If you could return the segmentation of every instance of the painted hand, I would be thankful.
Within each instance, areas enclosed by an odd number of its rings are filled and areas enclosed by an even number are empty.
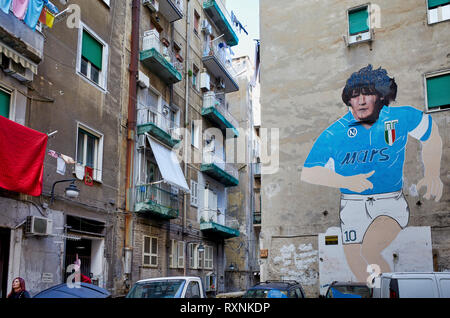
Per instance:
[[[360,174],[352,176],[345,177],[345,185],[342,187],[355,192],[356,192],[360,193],[364,191],[369,189],[373,189],[373,184],[367,179],[375,173],[375,170],[374,170],[370,172],[365,174]]]
[[[423,178],[418,182],[416,187],[418,192],[422,187],[427,187],[427,190],[423,197],[428,200],[430,200],[432,196],[435,196],[435,200],[437,203],[440,199],[442,195],[443,191],[443,184],[439,176],[426,176]]]

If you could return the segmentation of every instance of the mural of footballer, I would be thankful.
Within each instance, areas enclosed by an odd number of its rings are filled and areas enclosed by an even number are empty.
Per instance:
[[[439,201],[442,195],[443,185],[440,179],[440,167],[442,152],[442,141],[436,124],[430,115],[410,106],[389,107],[390,103],[395,100],[397,93],[397,85],[394,79],[389,77],[383,68],[373,69],[371,64],[350,75],[342,94],[342,101],[349,106],[349,112],[326,129],[315,142],[304,164],[302,171],[301,181],[341,189],[340,220],[344,253],[350,268],[358,281],[365,282],[368,275],[366,269],[369,264],[377,264],[383,273],[391,271],[389,265],[380,254],[408,224],[409,216],[409,208],[402,192],[405,152],[408,136],[420,140],[422,147],[422,158],[424,166],[424,176],[417,184],[417,190],[426,186],[425,199]]]

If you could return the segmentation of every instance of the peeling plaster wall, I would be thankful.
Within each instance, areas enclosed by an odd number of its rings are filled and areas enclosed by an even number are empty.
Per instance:
[[[381,26],[375,30],[375,39],[371,44],[367,43],[347,47],[343,38],[347,31],[347,10],[363,3],[354,0],[334,1],[276,1],[260,0],[261,56],[261,128],[279,128],[280,135],[279,170],[275,174],[262,174],[262,216],[261,249],[269,249],[269,257],[261,261],[261,280],[277,278],[283,276],[282,267],[286,273],[297,272],[297,277],[301,277],[306,270],[296,268],[293,263],[279,268],[274,265],[275,257],[280,257],[281,246],[274,244],[276,236],[312,236],[324,233],[330,228],[339,226],[339,190],[300,182],[301,168],[316,139],[324,129],[348,111],[341,99],[341,93],[347,79],[351,73],[370,63],[377,68],[381,65],[398,84],[397,101],[391,106],[411,105],[420,110],[424,110],[425,96],[423,74],[433,71],[450,69],[450,39],[448,35],[449,21],[428,25],[426,0],[415,0],[404,2],[381,0],[376,3],[381,9]],[[443,144],[443,151],[441,163],[441,179],[444,185],[442,198],[439,202],[423,199],[424,189],[417,191],[417,182],[424,176],[420,142],[412,139],[407,144],[404,171],[403,190],[410,209],[409,227],[429,227],[431,232],[432,256],[427,252],[426,264],[433,260],[433,270],[448,270],[450,266],[449,182],[448,165],[450,154],[448,128],[450,120],[448,110],[431,113],[433,121],[438,125]],[[294,239],[285,238],[284,246],[298,246]],[[341,272],[335,266],[336,276],[345,276],[345,271]],[[310,267],[319,270],[318,258]],[[319,280],[315,293],[319,295]]]

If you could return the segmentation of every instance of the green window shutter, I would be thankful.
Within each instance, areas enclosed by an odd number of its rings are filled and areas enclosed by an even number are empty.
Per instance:
[[[364,8],[349,12],[349,34],[352,35],[362,32],[368,31],[369,29],[368,20],[369,16],[368,7],[364,7]]]
[[[5,117],[8,118],[9,118],[10,108],[10,94],[7,93],[2,90],[0,90],[0,115]]]
[[[428,108],[434,108],[443,106],[450,105],[450,74],[443,75],[429,78],[426,81],[427,86],[427,90]]]
[[[450,4],[450,0],[428,0],[428,8],[431,9],[435,7],[437,7],[443,5]]]
[[[82,56],[92,63],[95,66],[101,70],[102,68],[103,45],[93,38],[88,32],[84,31],[83,30],[82,47]]]

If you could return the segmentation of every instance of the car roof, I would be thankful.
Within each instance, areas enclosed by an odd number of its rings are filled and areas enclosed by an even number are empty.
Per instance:
[[[261,282],[257,284],[250,288],[251,289],[286,289],[297,285],[301,287],[300,283],[299,283],[295,281],[267,281],[265,282]]]
[[[161,277],[145,279],[140,280],[135,283],[141,283],[154,281],[158,281],[175,280],[181,280],[194,279],[196,280],[201,278],[194,276],[173,276],[169,277]]]
[[[330,286],[355,286],[368,287],[366,282],[356,282],[346,281],[348,282],[342,281],[335,281],[331,283]]]
[[[53,286],[42,291],[35,295],[33,298],[106,298],[112,296],[107,290],[95,285],[86,283],[80,283],[80,288],[75,287],[71,288],[68,284],[64,283],[57,285]]]

